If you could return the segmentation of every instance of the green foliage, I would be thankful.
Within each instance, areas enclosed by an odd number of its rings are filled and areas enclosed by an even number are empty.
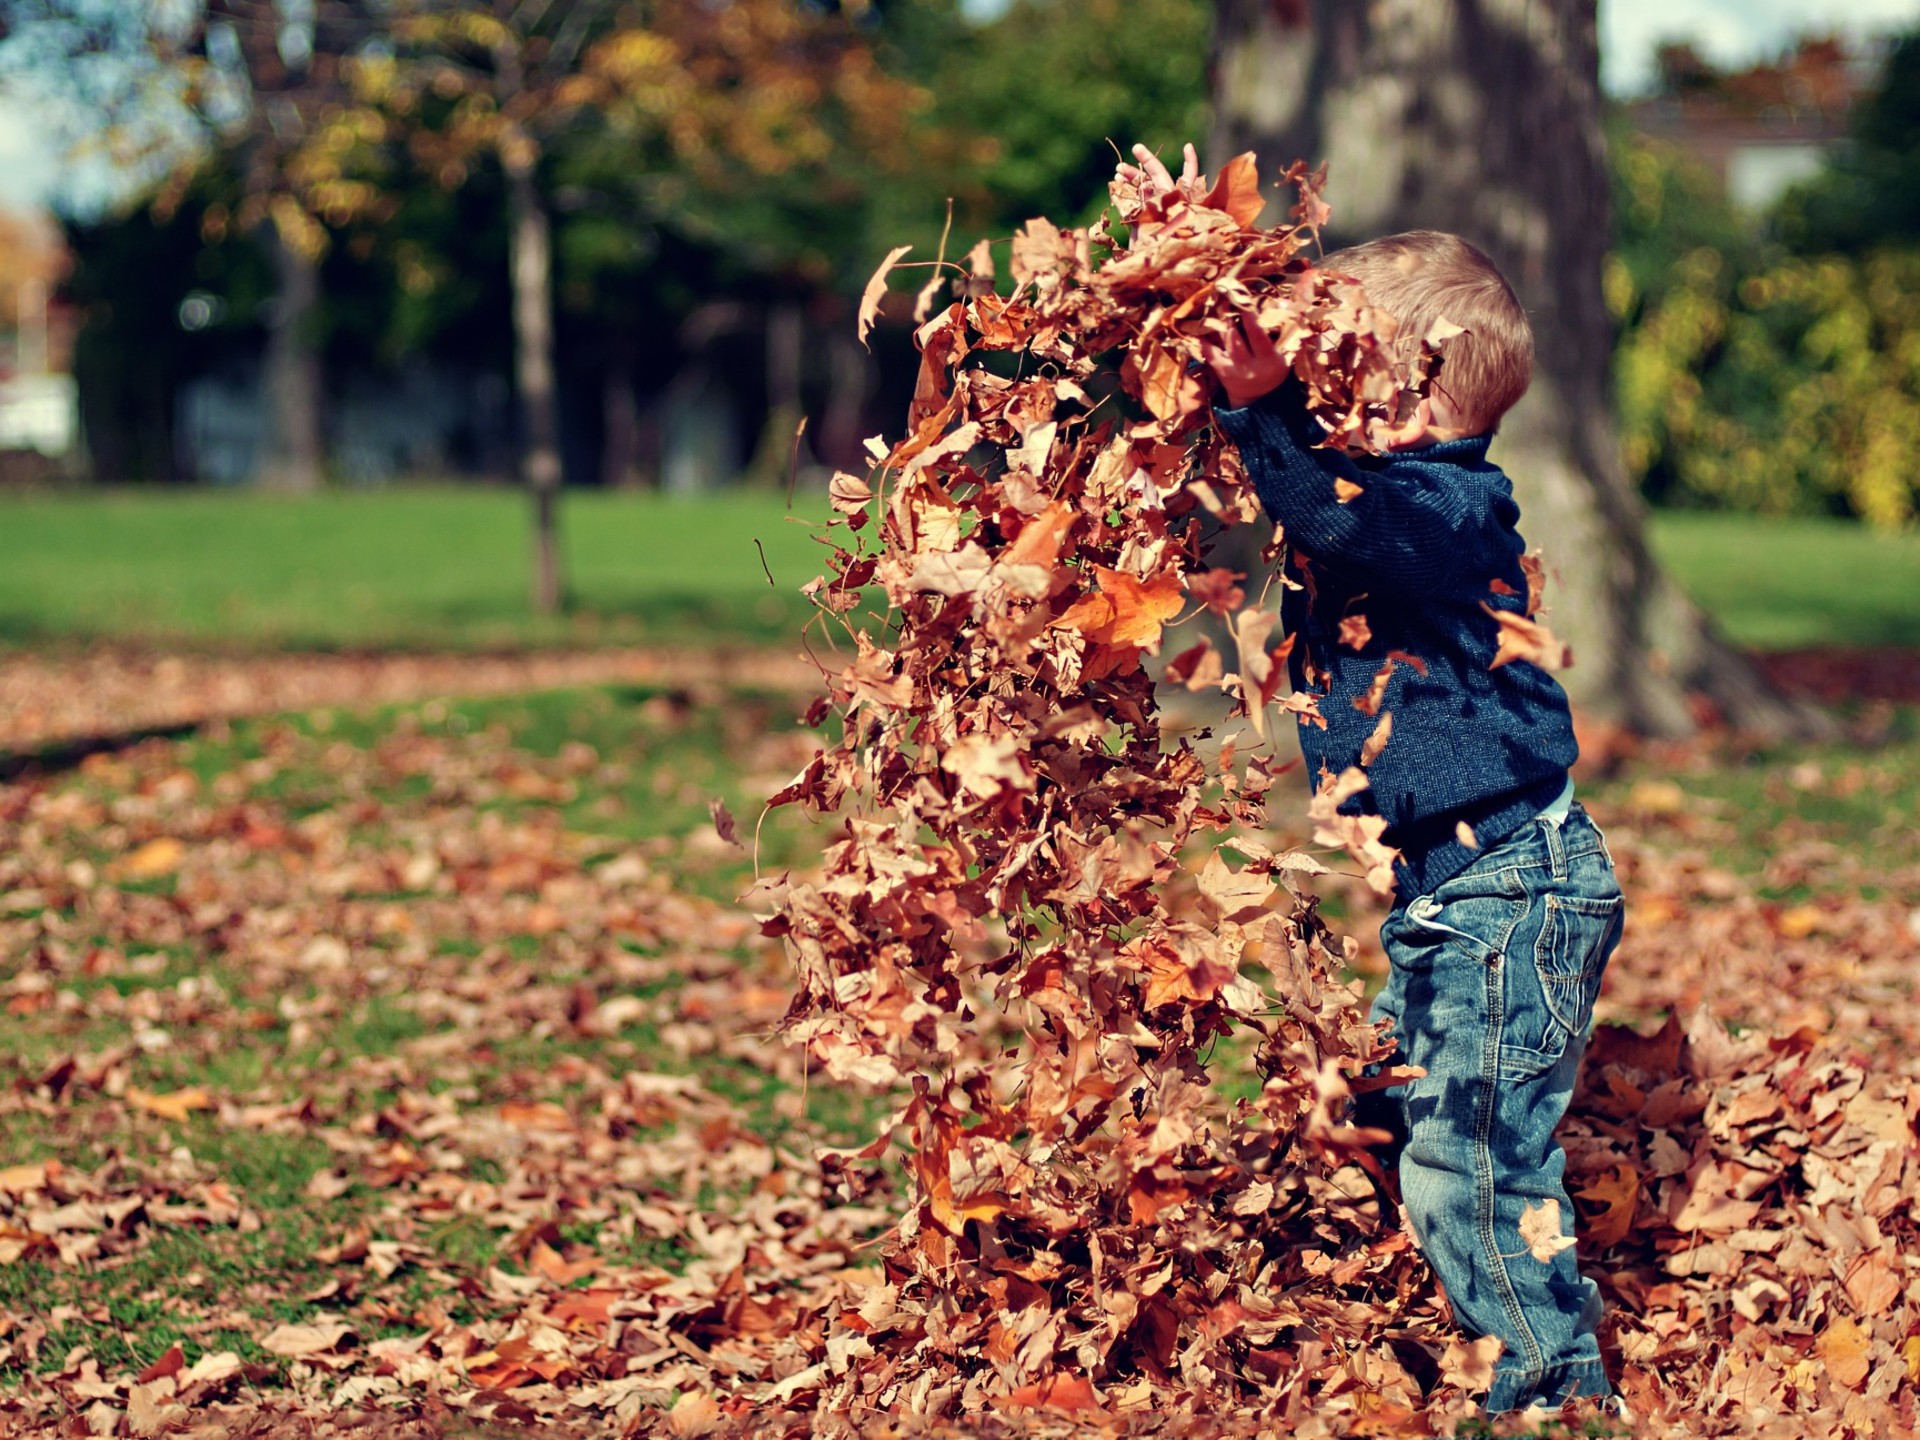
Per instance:
[[[979,233],[1004,234],[1034,215],[1046,214],[1060,224],[1092,221],[1107,204],[1106,184],[1116,159],[1140,140],[1176,157],[1181,143],[1204,136],[1207,123],[1207,62],[1214,12],[1207,0],[1017,0],[1001,18],[983,27],[949,19],[930,54],[923,35],[919,74],[935,96],[928,120],[952,134],[968,136],[946,183],[958,199],[956,226],[971,224]]]
[[[1618,417],[1627,464],[1653,499],[1669,503],[1770,513],[1844,513],[1888,528],[1913,521],[1920,498],[1920,302],[1920,251],[1890,247],[1856,255],[1793,256],[1742,226],[1706,176],[1654,140],[1619,135],[1614,146],[1617,247],[1604,276],[1608,301],[1623,329],[1615,358]]]
[[[1889,245],[1920,245],[1920,30],[1900,38],[1888,56],[1878,93],[1861,103],[1853,116],[1851,144],[1824,172],[1786,196],[1775,218],[1781,238],[1799,253],[1839,252],[1857,254]]]

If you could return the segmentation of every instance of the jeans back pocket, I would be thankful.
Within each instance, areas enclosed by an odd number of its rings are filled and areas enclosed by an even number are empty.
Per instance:
[[[1607,960],[1619,937],[1624,901],[1619,895],[1595,897],[1548,892],[1542,899],[1542,917],[1529,974],[1523,954],[1509,969],[1508,1006],[1502,1048],[1506,1069],[1513,1079],[1541,1073],[1558,1063],[1572,1042],[1586,1037]]]

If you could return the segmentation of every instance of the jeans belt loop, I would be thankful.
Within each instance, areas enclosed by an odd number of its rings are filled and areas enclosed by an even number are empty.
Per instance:
[[[1544,833],[1549,853],[1552,877],[1557,880],[1566,878],[1568,871],[1566,842],[1562,825],[1543,818],[1540,827]]]

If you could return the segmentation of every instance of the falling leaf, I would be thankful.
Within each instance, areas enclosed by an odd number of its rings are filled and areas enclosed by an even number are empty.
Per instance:
[[[1376,673],[1366,693],[1354,699],[1352,703],[1355,709],[1368,716],[1378,715],[1383,705],[1390,680],[1396,669],[1396,660],[1390,657],[1384,662]]]
[[[1266,205],[1260,190],[1257,159],[1253,152],[1237,155],[1220,169],[1214,185],[1202,203],[1211,208],[1224,211],[1244,228],[1256,224]]]
[[[1551,1262],[1556,1255],[1575,1246],[1574,1237],[1563,1234],[1559,1200],[1550,1197],[1534,1205],[1523,1206],[1518,1231],[1529,1255],[1542,1262]]]
[[[935,273],[926,283],[916,295],[912,313],[912,318],[916,324],[923,323],[927,318],[936,295],[948,278],[944,272],[936,268]]]
[[[997,563],[1003,566],[1036,566],[1051,570],[1057,563],[1064,540],[1073,523],[1075,511],[1065,503],[1056,502],[1028,521],[1011,544],[1003,551]]]
[[[1522,556],[1520,562],[1527,585],[1527,597],[1525,607],[1525,615],[1530,618],[1538,614],[1543,607],[1546,578],[1543,558],[1540,552],[1534,551]]]
[[[1483,603],[1481,608],[1495,620],[1499,628],[1498,649],[1490,668],[1496,668],[1516,660],[1524,660],[1549,670],[1568,668],[1573,662],[1571,650],[1561,642],[1541,623]]]
[[[1383,750],[1391,737],[1393,726],[1392,713],[1382,713],[1374,729],[1362,745],[1360,753],[1360,762],[1363,767],[1370,766]]]
[[[873,499],[873,492],[867,481],[842,470],[834,474],[829,483],[829,498],[831,506],[836,512],[851,516],[863,515]]]
[[[976,242],[969,252],[966,264],[971,274],[981,280],[992,282],[995,276],[995,269],[990,240],[983,238]]]
[[[857,335],[862,344],[866,345],[871,330],[878,316],[881,303],[886,292],[888,274],[911,249],[911,245],[902,245],[891,250],[870,278],[863,292],[856,316]]]
[[[1100,590],[1079,600],[1054,623],[1059,626],[1075,628],[1095,642],[1152,651],[1158,648],[1162,628],[1184,608],[1184,593],[1178,572],[1166,572],[1144,582],[1131,575],[1103,567],[1094,567]]]
[[[740,844],[736,820],[722,800],[715,798],[709,801],[710,813],[715,830],[722,841],[737,848]]]
[[[1243,573],[1224,568],[1212,568],[1188,575],[1187,591],[1208,610],[1224,619],[1244,603],[1246,596],[1238,582],[1246,578]]]

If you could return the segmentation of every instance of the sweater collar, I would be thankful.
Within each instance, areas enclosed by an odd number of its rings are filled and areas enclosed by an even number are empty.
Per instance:
[[[1489,448],[1493,437],[1490,432],[1439,442],[1410,453],[1410,457],[1441,459],[1455,464],[1467,464],[1483,461]]]

